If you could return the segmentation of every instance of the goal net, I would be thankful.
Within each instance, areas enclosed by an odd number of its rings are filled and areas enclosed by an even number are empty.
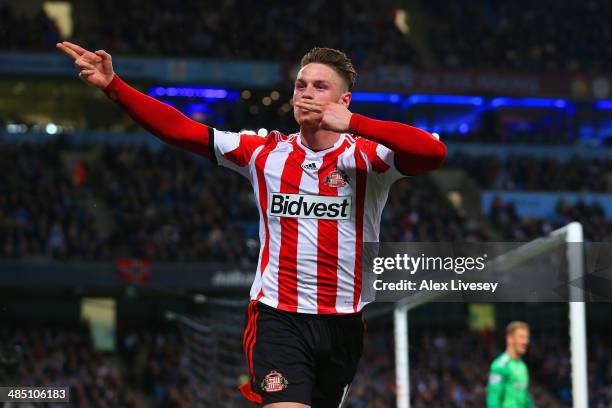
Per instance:
[[[227,299],[206,299],[208,313],[200,315],[188,315],[169,312],[166,315],[167,320],[174,322],[180,330],[182,353],[187,360],[187,364],[190,374],[188,388],[190,394],[183,397],[190,402],[190,406],[210,407],[219,406],[231,408],[244,408],[253,406],[240,394],[238,387],[247,380],[247,369],[242,349],[242,336],[247,302]]]
[[[564,272],[568,275],[563,279],[566,283],[579,281],[584,275],[583,241],[582,227],[580,223],[574,222],[545,236],[517,247],[490,260],[480,276],[472,276],[473,280],[484,279],[492,274],[511,278],[522,271],[530,261],[537,259],[547,259],[551,262],[562,262]],[[444,294],[437,292],[419,292],[395,302],[393,312],[395,352],[396,395],[398,408],[409,408],[411,400],[410,396],[409,327],[409,312],[420,306],[433,302],[443,301]],[[571,367],[571,387],[572,403],[574,408],[588,408],[586,341],[585,305],[582,291],[579,286],[566,284],[565,297],[569,300],[569,336]]]

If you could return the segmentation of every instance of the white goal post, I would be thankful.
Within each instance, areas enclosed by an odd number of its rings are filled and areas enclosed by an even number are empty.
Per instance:
[[[569,293],[569,326],[571,361],[572,391],[573,408],[588,408],[587,362],[586,341],[586,315],[584,299],[584,293],[580,288],[570,285]],[[422,293],[418,296],[405,298],[395,303],[394,311],[395,367],[397,388],[397,408],[410,408],[409,353],[408,312],[420,305],[434,301],[444,294]],[[527,243],[507,253],[496,258],[487,264],[487,271],[502,271],[538,256],[552,249],[568,243],[583,243],[583,229],[581,223],[573,222],[553,232],[546,236]],[[568,266],[569,281],[574,282],[583,277],[584,268],[583,245],[567,245],[566,255]]]

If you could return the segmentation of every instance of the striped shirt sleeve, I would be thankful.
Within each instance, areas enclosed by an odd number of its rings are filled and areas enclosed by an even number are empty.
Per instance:
[[[229,168],[239,173],[248,178],[249,176],[249,164],[256,149],[266,143],[267,138],[255,135],[243,134],[235,132],[221,131],[214,129],[209,138],[210,150],[214,152],[211,159],[218,165]]]
[[[361,147],[371,165],[370,168],[370,172],[380,181],[390,184],[399,179],[407,176],[397,169],[395,161],[395,154],[392,150],[381,144],[361,138]]]

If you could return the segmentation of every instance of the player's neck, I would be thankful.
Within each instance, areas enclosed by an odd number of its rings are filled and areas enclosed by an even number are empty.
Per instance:
[[[331,147],[339,140],[340,134],[332,131],[323,130],[319,129],[310,129],[302,127],[300,130],[300,135],[302,144],[310,149],[314,151],[321,151],[327,149]]]
[[[521,355],[520,357],[519,353],[512,349],[507,347],[506,352],[511,359],[516,360],[520,359]]]

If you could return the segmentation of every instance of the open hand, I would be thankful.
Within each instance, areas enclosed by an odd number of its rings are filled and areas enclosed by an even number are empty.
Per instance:
[[[340,133],[348,131],[352,114],[345,105],[339,103],[329,102],[322,102],[309,99],[301,99],[295,102],[296,107],[305,111],[311,112],[311,118],[308,118],[307,123],[319,128]]]
[[[108,86],[114,77],[114,73],[112,65],[112,56],[102,50],[91,52],[75,44],[65,41],[56,45],[56,47],[67,55],[74,59],[75,65],[79,70],[79,78],[84,82],[103,90]]]

